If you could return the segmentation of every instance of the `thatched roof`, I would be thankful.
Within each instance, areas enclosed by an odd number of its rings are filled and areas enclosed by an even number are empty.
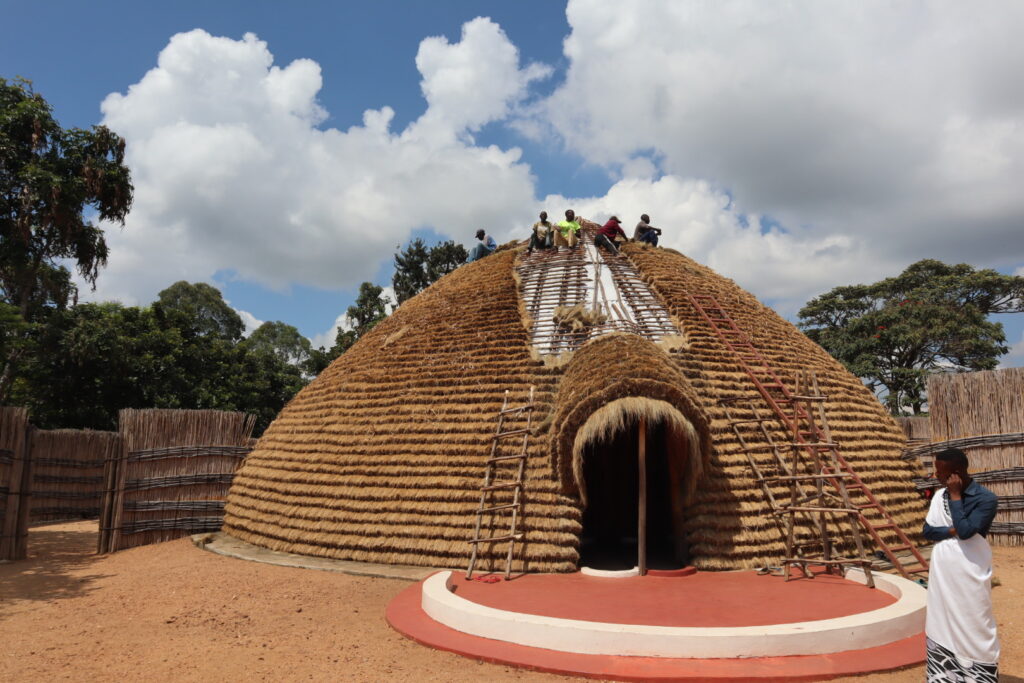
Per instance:
[[[784,548],[778,528],[765,514],[766,504],[718,402],[723,397],[756,395],[750,382],[725,347],[689,305],[685,292],[714,294],[782,375],[812,368],[829,399],[827,410],[834,438],[842,443],[844,454],[905,529],[919,527],[924,510],[914,491],[911,467],[899,457],[905,437],[863,384],[793,326],[730,281],[674,251],[630,244],[622,250],[681,327],[684,342],[662,348],[635,335],[616,334],[591,341],[562,362],[546,364],[529,346],[528,320],[513,275],[520,250],[508,249],[460,268],[402,306],[330,366],[283,410],[238,472],[228,499],[224,531],[254,544],[288,552],[385,563],[464,567],[485,463],[503,393],[509,389],[513,406],[525,401],[531,385],[537,386],[536,433],[531,436],[522,523],[527,537],[517,571],[570,571],[576,568],[582,505],[573,460],[581,427],[602,408],[622,400],[620,414],[644,409],[678,416],[699,439],[698,482],[684,514],[693,563],[702,568],[738,568],[778,561]],[[789,441],[780,430],[776,440]]]

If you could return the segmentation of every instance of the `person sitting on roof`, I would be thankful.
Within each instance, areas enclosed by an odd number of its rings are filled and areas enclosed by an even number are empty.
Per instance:
[[[642,214],[640,220],[635,229],[633,237],[634,241],[644,242],[656,247],[658,243],[662,230],[650,225],[650,217],[646,214]]]
[[[565,211],[565,220],[558,223],[554,239],[555,247],[566,246],[571,249],[575,249],[578,242],[578,232],[582,229],[575,217],[574,211],[570,209]]]
[[[476,238],[481,241],[470,252],[467,259],[467,263],[477,260],[494,252],[497,247],[495,240],[482,229],[476,231]]]
[[[598,247],[602,247],[614,254],[618,255],[619,250],[615,243],[616,236],[621,236],[624,241],[628,239],[621,227],[619,219],[615,216],[611,216],[609,220],[598,231],[594,241]]]
[[[547,219],[547,215],[546,211],[541,211],[539,215],[540,220],[532,225],[532,232],[528,249],[528,253],[532,253],[534,249],[547,249],[552,247],[554,227]]]

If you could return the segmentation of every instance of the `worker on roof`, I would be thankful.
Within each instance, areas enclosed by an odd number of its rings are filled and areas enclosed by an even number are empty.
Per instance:
[[[654,227],[650,225],[650,217],[646,214],[642,214],[634,232],[633,239],[636,241],[647,243],[653,246],[658,246],[659,236],[663,233],[661,229]]]
[[[617,236],[621,236],[623,242],[629,239],[622,229],[619,219],[613,215],[609,219],[598,231],[594,241],[596,246],[604,248],[614,254],[618,255],[619,250],[615,242]]]
[[[532,225],[532,232],[528,249],[528,253],[532,253],[534,249],[550,249],[553,245],[553,239],[554,227],[552,223],[547,220],[547,215],[546,211],[541,211],[539,215],[540,220]]]
[[[579,222],[577,221],[573,210],[570,209],[565,211],[565,220],[558,223],[556,232],[554,238],[555,247],[566,246],[574,250],[579,242],[578,234],[581,229]]]
[[[497,247],[495,240],[482,229],[478,229],[476,233],[476,238],[481,241],[470,252],[467,259],[467,263],[477,260],[494,252]]]

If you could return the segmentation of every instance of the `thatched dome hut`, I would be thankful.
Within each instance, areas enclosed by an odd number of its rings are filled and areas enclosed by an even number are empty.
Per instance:
[[[237,474],[227,501],[224,532],[248,542],[279,551],[380,563],[464,568],[486,460],[505,391],[518,406],[536,386],[534,429],[529,438],[521,528],[526,535],[513,568],[531,571],[574,571],[580,564],[581,539],[590,543],[593,527],[620,530],[634,524],[635,428],[640,417],[653,427],[649,437],[654,481],[661,487],[651,500],[653,546],[704,569],[725,569],[777,564],[785,545],[779,525],[773,520],[720,399],[757,395],[734,355],[687,300],[686,292],[712,294],[782,376],[813,369],[824,393],[833,439],[841,443],[843,454],[898,523],[908,530],[919,527],[924,510],[912,484],[912,467],[899,458],[905,435],[861,382],[793,326],[732,282],[673,250],[628,243],[622,252],[671,317],[680,334],[670,343],[658,343],[630,333],[602,335],[559,357],[540,355],[531,344],[531,319],[524,304],[517,266],[525,256],[521,249],[506,249],[455,271],[401,306],[301,391],[273,422]],[[771,426],[779,443],[790,441],[779,426]],[[525,426],[525,416],[510,424],[509,428]],[[748,442],[759,438],[751,427]]]

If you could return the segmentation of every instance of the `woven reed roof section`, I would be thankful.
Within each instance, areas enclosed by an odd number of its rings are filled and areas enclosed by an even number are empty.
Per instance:
[[[687,301],[687,292],[713,294],[784,378],[806,368],[815,371],[828,401],[825,408],[834,434],[849,461],[906,531],[919,530],[925,509],[914,491],[913,468],[899,457],[906,438],[872,394],[826,352],[736,284],[672,250],[627,243],[622,252],[685,338],[685,344],[657,344],[621,332],[595,339],[553,364],[531,352],[529,308],[519,295],[516,268],[522,249],[505,249],[456,270],[410,300],[347,351],[286,406],[237,473],[227,501],[224,531],[241,539],[273,550],[370,562],[446,567],[465,567],[483,472],[504,390],[511,390],[511,406],[524,403],[531,385],[537,386],[535,432],[529,439],[522,522],[527,539],[512,571],[575,571],[582,515],[572,460],[575,436],[590,414],[616,401],[649,401],[678,412],[699,434],[702,467],[699,484],[686,511],[686,528],[694,565],[707,569],[729,569],[772,564],[782,557],[784,544],[718,400],[758,394],[737,361]],[[775,441],[788,444],[789,437],[776,428]],[[525,425],[525,418],[504,426],[511,430]],[[748,442],[761,442],[751,425]]]
[[[743,396],[757,397],[756,390],[731,353],[689,303],[687,293],[713,295],[782,377],[794,377],[801,368],[814,371],[828,401],[824,404],[834,440],[840,443],[843,455],[911,538],[917,538],[926,510],[912,483],[916,468],[899,458],[906,439],[903,432],[867,388],[824,350],[734,282],[672,250],[627,243],[623,250],[680,323],[689,345],[670,352],[678,368],[688,378],[709,417],[713,442],[712,471],[720,476],[705,478],[687,518],[689,538],[698,566],[706,568],[752,567],[771,563],[783,555],[784,544],[777,527],[765,514],[763,495],[756,486],[738,441],[726,421],[719,399]],[[787,443],[791,440],[778,427],[772,435],[778,443]],[[751,424],[745,438],[754,443],[762,443]],[[866,502],[854,495],[854,503]]]
[[[633,334],[617,333],[592,340],[576,352],[564,371],[556,397],[550,439],[550,448],[553,468],[558,475],[563,491],[576,496],[582,487],[579,463],[574,460],[576,436],[591,415],[604,406],[619,399],[633,397],[664,401],[678,410],[697,430],[702,447],[698,457],[702,471],[710,462],[711,441],[708,422],[699,398],[670,356],[648,340]]]
[[[556,373],[531,358],[512,271],[517,250],[504,250],[456,270],[402,306],[359,341],[294,398],[271,425],[238,472],[227,503],[224,531],[251,543],[287,552],[395,564],[452,567],[465,566],[484,467],[504,391],[511,390],[510,405],[524,404],[531,385],[537,385],[538,422],[549,412]],[[572,500],[560,492],[546,455],[547,439],[531,436],[523,516],[525,564],[513,562],[514,570],[569,571],[575,568],[580,512]],[[525,426],[525,416],[506,422],[508,430]]]

